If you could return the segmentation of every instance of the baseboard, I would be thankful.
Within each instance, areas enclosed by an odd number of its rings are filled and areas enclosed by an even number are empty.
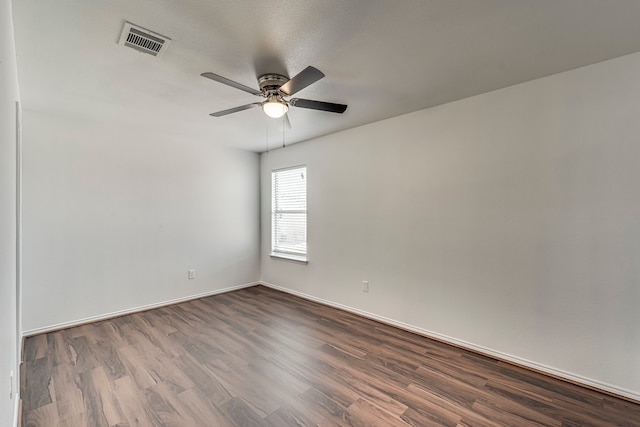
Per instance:
[[[13,427],[20,427],[22,423],[21,422],[21,402],[20,394],[16,393],[14,397],[15,401],[14,408],[13,423]]]
[[[126,315],[163,307],[183,302],[237,290],[258,285],[261,282],[251,282],[243,284],[183,297],[156,303],[140,306],[118,311],[62,323],[34,329],[23,331],[23,338],[69,328],[122,316]]]
[[[484,355],[518,366],[603,393],[628,400],[634,403],[640,403],[640,393],[588,378],[505,353],[451,337],[445,335],[371,313],[338,303],[313,296],[266,282],[260,281],[261,285],[325,305],[349,312],[423,336]]]

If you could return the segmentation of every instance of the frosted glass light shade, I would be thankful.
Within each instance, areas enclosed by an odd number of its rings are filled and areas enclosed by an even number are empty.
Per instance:
[[[270,117],[275,118],[279,118],[286,114],[288,110],[287,104],[280,100],[276,99],[271,99],[262,104],[263,111]]]

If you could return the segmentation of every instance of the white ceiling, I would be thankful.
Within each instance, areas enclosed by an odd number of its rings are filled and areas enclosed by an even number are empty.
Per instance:
[[[630,53],[640,51],[640,0],[281,0],[127,0],[59,1],[13,0],[22,108],[116,126],[133,127],[182,138],[192,138],[254,151],[264,151],[267,145],[282,145],[281,121],[267,118],[258,108],[219,118],[210,117],[208,113],[261,100],[249,94],[199,76],[208,70],[257,89],[256,76],[270,71],[293,76],[310,64],[323,71],[326,77],[295,96],[350,105],[344,115],[294,108],[289,113],[293,128],[283,135],[289,144],[444,103]],[[173,39],[165,55],[159,59],[116,44],[125,20]]]

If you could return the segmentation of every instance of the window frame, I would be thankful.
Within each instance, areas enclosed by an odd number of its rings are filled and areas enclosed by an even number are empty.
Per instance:
[[[308,208],[307,204],[308,194],[308,168],[306,164],[276,169],[271,170],[271,229],[270,233],[271,237],[271,250],[270,255],[272,258],[288,260],[306,264],[308,261]],[[280,210],[276,210],[276,197],[275,178],[276,174],[297,169],[303,170],[304,176],[304,210],[298,209],[293,210],[289,209]],[[299,214],[304,212],[304,252],[300,251],[290,251],[279,249],[277,245],[277,239],[276,234],[278,227],[276,226],[277,214]]]

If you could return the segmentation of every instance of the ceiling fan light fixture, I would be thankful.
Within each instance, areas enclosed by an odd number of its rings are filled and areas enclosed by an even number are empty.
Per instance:
[[[261,102],[255,102],[209,114],[213,117],[220,117],[260,106],[267,115],[272,118],[280,118],[285,117],[284,124],[289,122],[286,114],[290,106],[306,109],[323,111],[342,114],[347,109],[347,105],[306,99],[294,98],[286,101],[283,97],[289,97],[324,77],[324,73],[311,66],[310,65],[291,79],[281,74],[263,74],[258,79],[260,91],[211,72],[202,73],[201,76],[226,85],[266,99]]]
[[[262,105],[263,111],[270,117],[275,118],[279,118],[286,114],[288,110],[288,105],[282,99],[277,96],[272,96],[267,99]]]

